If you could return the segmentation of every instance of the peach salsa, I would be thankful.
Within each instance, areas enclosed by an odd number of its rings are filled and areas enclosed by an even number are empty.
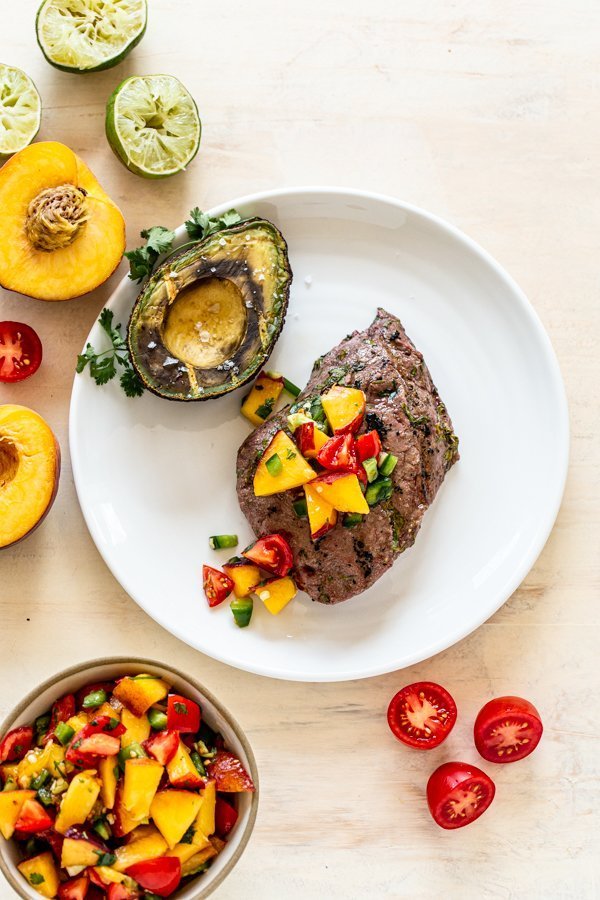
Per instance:
[[[0,743],[0,832],[5,840],[17,840],[24,858],[17,867],[28,883],[44,898],[129,900],[168,897],[184,882],[203,873],[222,849],[237,820],[236,793],[254,791],[254,783],[238,758],[226,748],[222,737],[204,722],[199,704],[177,693],[159,676],[141,674],[95,684],[58,699],[47,713],[37,718],[33,724],[12,729]]]

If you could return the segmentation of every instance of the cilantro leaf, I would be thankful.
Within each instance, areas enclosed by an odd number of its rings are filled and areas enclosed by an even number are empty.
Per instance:
[[[141,396],[144,392],[144,386],[136,371],[132,369],[127,369],[120,375],[120,384],[125,393],[129,397]]]
[[[146,245],[124,253],[125,257],[130,261],[130,269],[129,278],[139,283],[146,277],[150,275],[159,256],[170,251],[175,239],[175,233],[161,225],[145,229],[141,233],[141,237],[146,239]]]
[[[32,872],[29,876],[29,880],[30,884],[35,885],[39,885],[45,882],[45,877],[41,874],[36,872]]]
[[[241,215],[235,210],[231,209],[227,211],[219,217],[211,218],[208,214],[203,212],[196,206],[190,213],[190,219],[185,222],[185,226],[189,236],[193,240],[199,240],[208,235],[215,233],[240,222],[242,219]]]
[[[87,344],[83,353],[77,356],[76,373],[81,374],[88,366],[90,377],[99,385],[104,385],[115,377],[119,367],[124,370],[120,376],[120,384],[127,397],[141,396],[144,391],[144,386],[132,365],[126,339],[122,332],[122,324],[113,325],[114,313],[105,307],[101,313],[98,322],[110,341],[111,345],[108,349],[97,352],[91,344]]]

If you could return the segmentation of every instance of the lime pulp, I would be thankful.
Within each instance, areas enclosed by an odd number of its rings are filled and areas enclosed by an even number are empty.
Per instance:
[[[33,82],[22,70],[0,63],[0,158],[7,158],[30,144],[36,136],[40,126],[41,116],[41,99]]]

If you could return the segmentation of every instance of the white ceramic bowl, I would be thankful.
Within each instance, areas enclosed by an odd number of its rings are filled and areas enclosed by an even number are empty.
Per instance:
[[[239,794],[238,812],[239,817],[225,847],[206,872],[172,895],[173,900],[203,900],[210,895],[236,865],[247,844],[253,829],[258,807],[258,775],[255,758],[246,736],[236,721],[211,693],[192,677],[169,665],[148,659],[125,657],[111,657],[79,664],[56,674],[31,692],[12,710],[0,727],[0,736],[18,726],[32,723],[36,717],[47,711],[55,700],[67,693],[73,692],[95,681],[111,680],[122,675],[146,672],[162,677],[179,692],[187,695],[201,705],[203,717],[212,728],[222,734],[227,747],[238,756],[251,776],[257,789],[253,794]],[[26,900],[39,900],[40,895],[29,886],[16,867],[21,859],[16,842],[0,839],[0,868],[17,895]],[[0,896],[6,895],[0,889]]]

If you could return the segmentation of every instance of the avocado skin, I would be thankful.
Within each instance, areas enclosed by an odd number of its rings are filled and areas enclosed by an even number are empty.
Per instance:
[[[269,358],[284,324],[293,274],[289,262],[286,241],[275,225],[266,219],[254,217],[203,238],[192,247],[170,257],[160,266],[143,287],[134,305],[129,322],[127,335],[132,364],[147,390],[166,399],[183,402],[210,400],[235,390],[253,379]],[[231,365],[206,369],[192,368],[191,378],[188,366],[171,364],[172,355],[163,342],[163,331],[168,309],[181,290],[206,278],[221,278],[234,282],[240,291],[248,311],[246,332],[242,343],[227,362]],[[169,289],[176,284],[174,296],[169,296]],[[272,277],[259,277],[266,272]]]

